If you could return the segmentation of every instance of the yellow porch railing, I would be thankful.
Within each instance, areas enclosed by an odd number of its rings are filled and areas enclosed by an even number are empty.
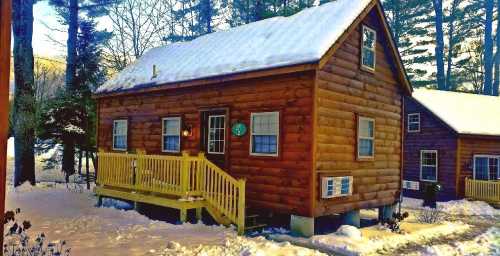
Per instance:
[[[98,152],[99,160],[97,182],[99,186],[129,190],[134,193],[147,193],[179,196],[184,199],[191,197],[201,197],[207,210],[222,224],[235,223],[238,227],[238,232],[243,234],[245,215],[245,181],[235,179],[211,162],[202,154],[195,156],[189,156],[186,152],[179,156],[150,155],[121,153],[110,153]]]
[[[500,181],[493,181],[477,180],[466,178],[465,183],[465,197],[467,198],[481,200],[486,201],[492,203],[500,203]]]

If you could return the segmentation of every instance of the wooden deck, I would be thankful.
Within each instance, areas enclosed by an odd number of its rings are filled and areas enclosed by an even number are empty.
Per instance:
[[[185,223],[188,209],[196,209],[197,217],[201,218],[201,209],[205,208],[214,218],[220,224],[228,225],[232,223],[237,225],[239,234],[243,234],[245,227],[245,180],[236,180],[205,158],[203,154],[196,156],[189,156],[186,152],[181,156],[169,156],[116,153],[98,153],[99,160],[96,193],[100,197],[110,197],[145,203],[172,208],[180,209],[180,220]]]
[[[481,200],[497,205],[500,205],[500,180],[494,181],[477,180],[466,178],[465,183],[465,197],[470,199]]]

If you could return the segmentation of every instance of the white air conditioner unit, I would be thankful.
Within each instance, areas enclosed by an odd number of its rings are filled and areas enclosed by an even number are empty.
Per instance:
[[[322,177],[322,198],[330,198],[346,196],[352,195],[353,187],[353,176],[343,176],[339,177]]]
[[[402,185],[403,189],[412,190],[419,190],[419,183],[420,182],[416,181],[403,180]]]

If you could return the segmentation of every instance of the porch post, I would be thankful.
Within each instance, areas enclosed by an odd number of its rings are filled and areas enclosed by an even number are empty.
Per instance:
[[[181,208],[180,211],[180,222],[185,223],[187,220],[187,209],[183,208]]]

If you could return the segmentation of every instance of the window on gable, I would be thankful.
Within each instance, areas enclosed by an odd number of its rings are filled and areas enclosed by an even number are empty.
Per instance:
[[[276,156],[278,155],[279,129],[279,112],[265,112],[261,113],[251,113],[251,154],[253,155]]]
[[[114,120],[113,123],[113,150],[119,150],[123,151],[127,150],[127,139],[128,121],[126,120]]]
[[[500,166],[499,162],[500,160],[500,156],[477,155],[475,155],[474,158],[473,178],[479,180],[496,180],[500,179]]]
[[[366,26],[362,26],[362,40],[361,59],[362,67],[367,69],[373,71],[375,70],[376,56],[376,31]]]
[[[418,113],[410,113],[412,114],[408,114],[408,122],[407,126],[408,132],[419,132],[420,130],[420,114]]]
[[[180,135],[181,117],[168,117],[162,119],[162,152],[180,152]]]
[[[423,181],[437,182],[438,176],[437,178],[438,166],[438,157],[437,150],[421,150],[420,169],[421,171],[420,175],[420,179]]]
[[[371,118],[359,117],[358,120],[358,132],[357,130],[358,137],[357,150],[358,158],[362,159],[365,158],[374,158],[374,132],[375,120]]]

